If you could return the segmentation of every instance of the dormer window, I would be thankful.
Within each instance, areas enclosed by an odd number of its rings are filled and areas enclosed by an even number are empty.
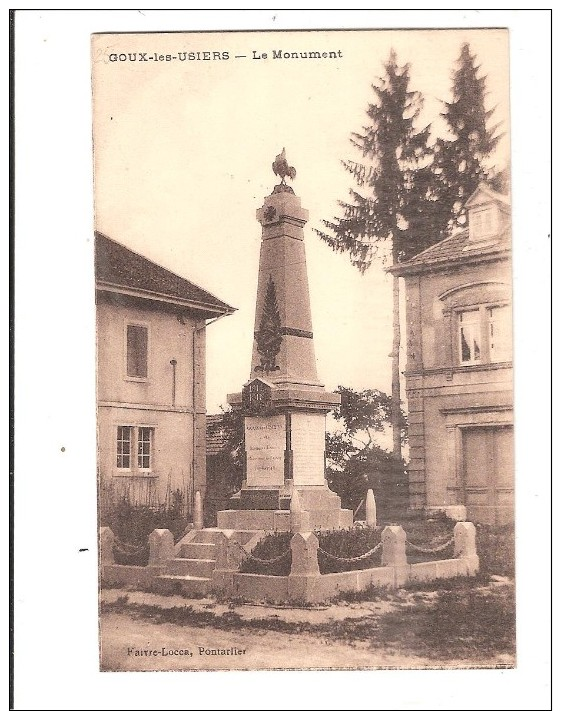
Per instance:
[[[489,237],[495,234],[496,228],[495,210],[491,207],[477,210],[470,212],[469,220],[470,238],[477,240]]]
[[[469,238],[464,248],[465,250],[478,249],[495,244],[499,239],[504,227],[507,223],[510,206],[508,199],[504,196],[492,190],[482,183],[466,203],[468,218],[468,230]]]

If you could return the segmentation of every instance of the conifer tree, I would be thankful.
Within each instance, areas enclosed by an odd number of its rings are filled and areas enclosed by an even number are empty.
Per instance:
[[[445,120],[449,137],[437,140],[435,147],[434,170],[438,177],[438,197],[441,237],[446,236],[446,231],[465,222],[465,202],[483,180],[500,186],[500,179],[489,164],[489,159],[501,137],[496,134],[499,125],[488,126],[495,109],[485,109],[486,87],[486,76],[481,75],[476,55],[472,54],[469,44],[465,42],[461,47],[456,69],[453,73],[452,98],[450,102],[444,102],[444,110],[441,115]]]
[[[343,166],[353,176],[357,187],[350,190],[350,202],[339,201],[344,216],[322,221],[328,230],[316,232],[335,251],[348,253],[352,263],[363,273],[371,264],[375,256],[389,257],[393,265],[408,258],[430,245],[436,239],[431,224],[434,207],[434,176],[431,169],[431,152],[428,146],[430,126],[417,130],[416,125],[422,106],[422,96],[410,89],[409,65],[399,66],[393,49],[384,67],[386,73],[372,85],[376,101],[368,105],[366,113],[369,121],[362,131],[351,135],[351,142],[362,154],[363,161],[343,160]],[[393,454],[396,459],[401,459],[401,427],[399,350],[400,346],[399,277],[393,276],[393,328],[391,417],[393,436]],[[378,250],[384,242],[386,249]]]

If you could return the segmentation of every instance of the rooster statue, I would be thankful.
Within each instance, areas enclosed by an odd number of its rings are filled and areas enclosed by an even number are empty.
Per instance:
[[[275,175],[279,176],[281,179],[281,185],[286,185],[285,179],[288,175],[293,181],[296,176],[296,169],[293,167],[288,165],[285,152],[285,148],[283,148],[282,152],[276,156],[275,160],[272,164],[272,169]]]

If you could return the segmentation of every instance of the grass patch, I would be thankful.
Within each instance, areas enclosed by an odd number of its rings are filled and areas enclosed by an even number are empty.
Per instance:
[[[479,661],[483,657],[498,654],[515,654],[515,607],[513,586],[502,586],[495,589],[449,590],[439,591],[433,603],[419,602],[410,607],[404,607],[385,615],[381,618],[380,631],[390,645],[397,646],[396,637],[400,639],[399,646],[405,645],[414,652],[430,658],[445,660],[458,658]]]
[[[396,589],[387,587],[381,587],[373,585],[372,584],[360,591],[343,591],[339,592],[332,602],[335,603],[341,602],[352,603],[369,602],[392,601],[400,600],[401,597]]]
[[[413,581],[408,583],[403,589],[414,591],[423,591],[427,592],[438,591],[451,590],[470,591],[479,586],[489,584],[489,575],[478,573],[477,575],[468,577],[464,576],[457,576],[449,578],[441,578],[433,580],[423,581]]]
[[[359,591],[342,591],[334,598],[333,602],[349,602],[354,603],[388,601],[402,601],[405,592],[411,592],[463,591],[468,593],[480,586],[489,585],[490,577],[486,574],[477,573],[477,575],[468,577],[462,576],[457,576],[449,578],[442,578],[426,581],[412,581],[397,589],[371,585]]]

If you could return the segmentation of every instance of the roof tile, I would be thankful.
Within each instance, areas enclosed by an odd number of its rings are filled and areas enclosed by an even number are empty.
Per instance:
[[[186,279],[179,276],[98,232],[95,232],[95,260],[96,280],[114,286],[150,292],[182,300],[193,302],[201,306],[205,306],[220,313],[232,313],[234,309],[205,290]]]
[[[223,451],[228,443],[230,433],[226,427],[219,427],[223,420],[223,416],[219,414],[214,415],[206,415],[206,450],[207,456],[217,455]]]
[[[454,261],[465,257],[466,259],[472,256],[490,254],[497,252],[502,252],[510,246],[510,242],[507,238],[510,234],[510,230],[506,230],[503,234],[499,235],[498,242],[491,244],[486,244],[479,248],[472,248],[466,251],[469,239],[469,230],[466,228],[452,235],[429,247],[412,258],[393,267],[392,270],[399,271],[411,267],[423,265],[429,265]]]

